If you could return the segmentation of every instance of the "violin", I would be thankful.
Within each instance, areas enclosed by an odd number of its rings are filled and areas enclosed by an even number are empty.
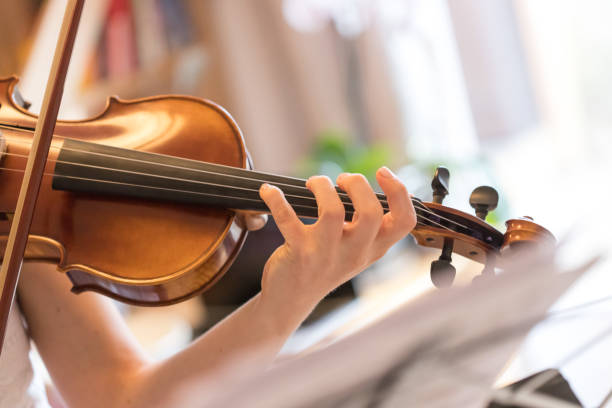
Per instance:
[[[236,218],[236,210],[269,211],[257,192],[263,182],[279,187],[300,217],[317,218],[316,200],[302,179],[258,172],[252,169],[242,133],[231,115],[215,103],[194,97],[173,95],[152,97],[128,101],[110,97],[103,112],[92,118],[76,121],[57,121],[23,260],[51,262],[72,281],[73,292],[94,291],[124,302],[140,305],[164,305],[178,302],[209,289],[228,269],[238,254],[247,234]],[[554,244],[554,238],[549,231],[527,218],[508,220],[504,234],[481,219],[492,206],[490,191],[481,187],[472,203],[481,218],[441,205],[448,181],[448,172],[440,167],[434,179],[434,202],[425,202],[413,197],[418,222],[412,233],[419,245],[442,249],[442,257],[432,263],[432,280],[439,286],[447,285],[454,275],[450,260],[453,253],[486,265],[485,272],[491,272],[505,249],[520,243]],[[17,88],[18,78],[0,79],[0,247],[5,246],[37,117],[29,111]],[[348,196],[338,188],[349,221],[355,209]],[[386,213],[388,209],[385,195],[377,194]]]

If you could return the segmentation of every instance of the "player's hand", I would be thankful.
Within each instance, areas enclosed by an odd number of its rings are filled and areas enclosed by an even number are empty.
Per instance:
[[[261,186],[260,195],[269,207],[279,229],[286,241],[274,252],[266,263],[262,280],[262,296],[281,296],[292,301],[314,302],[313,306],[332,290],[352,278],[385,254],[392,245],[407,235],[416,226],[416,215],[408,190],[391,171],[384,167],[376,173],[377,180],[386,195],[390,211],[384,215],[381,204],[364,176],[359,174],[341,174],[337,179],[338,186],[348,194],[356,211],[351,222],[345,222],[345,210],[331,180],[324,176],[311,177],[306,185],[314,194],[317,202],[319,218],[313,225],[306,225],[301,222],[279,188],[266,184]]]

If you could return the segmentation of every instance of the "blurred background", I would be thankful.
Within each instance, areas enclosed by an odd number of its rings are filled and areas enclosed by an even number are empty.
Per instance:
[[[240,124],[257,170],[301,177],[323,172],[333,178],[342,171],[362,172],[372,180],[375,170],[384,163],[397,172],[415,196],[431,201],[431,177],[438,164],[451,170],[450,193],[444,204],[473,214],[467,200],[473,188],[485,184],[497,188],[501,204],[486,220],[503,231],[505,219],[528,215],[553,232],[561,242],[559,264],[569,269],[599,254],[605,255],[612,245],[607,233],[612,222],[604,217],[610,198],[612,107],[612,3],[602,0],[261,0],[91,0],[86,3],[72,59],[60,115],[64,119],[83,119],[102,111],[110,94],[128,99],[160,94],[181,93],[210,99],[225,107]],[[351,330],[432,288],[428,267],[440,252],[419,248],[407,237],[374,266],[332,294],[287,344],[285,353],[299,352],[316,342]],[[237,262],[216,287],[199,298],[180,305],[155,310],[122,307],[133,331],[151,353],[160,358],[178,350],[258,291],[263,262],[283,240],[272,222],[262,231],[251,234]],[[604,302],[584,310],[577,320],[540,324],[531,334],[500,382],[519,378],[545,368],[559,366],[586,407],[598,404],[612,387],[612,367],[605,357],[612,355],[612,339],[599,335],[609,330],[611,305]],[[66,0],[0,2],[0,76],[19,75],[21,94],[38,112]],[[610,296],[612,289],[610,265],[605,258],[554,307],[563,308]],[[483,268],[455,256],[459,283],[468,283]],[[588,351],[567,360],[572,351],[590,343]]]

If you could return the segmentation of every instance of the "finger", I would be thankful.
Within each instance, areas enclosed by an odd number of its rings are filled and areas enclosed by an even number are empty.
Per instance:
[[[240,226],[249,230],[250,231],[255,231],[260,229],[264,227],[267,222],[268,216],[267,214],[253,211],[243,210],[237,210],[237,221]]]
[[[411,197],[403,183],[386,167],[382,167],[378,171],[376,175],[378,182],[386,196],[390,211],[384,215],[381,228],[377,240],[378,244],[387,248],[407,235],[416,226],[416,216]]]
[[[370,236],[373,238],[377,234],[383,215],[383,210],[379,201],[364,175],[358,174],[350,174],[344,173],[339,176],[337,180],[338,185],[348,194],[353,204],[355,211],[352,221],[346,229],[352,234],[360,236]]]
[[[316,199],[318,210],[318,220],[315,224],[316,228],[321,229],[327,234],[341,235],[342,231],[342,227],[344,223],[345,211],[344,207],[331,180],[325,176],[314,176],[308,179],[306,185],[313,193]]]
[[[260,188],[260,196],[269,208],[274,219],[282,235],[289,244],[298,244],[302,236],[304,225],[299,219],[291,206],[287,201],[282,191],[277,187],[264,183]]]

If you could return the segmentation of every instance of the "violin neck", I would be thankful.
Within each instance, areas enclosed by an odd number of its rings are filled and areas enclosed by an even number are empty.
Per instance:
[[[259,195],[259,189],[262,183],[268,183],[279,187],[299,217],[317,218],[318,212],[314,195],[306,188],[304,179],[274,175],[238,168],[162,155],[67,139],[59,154],[55,168],[52,185],[54,189],[77,192],[119,196],[197,205],[209,205],[227,208],[268,212],[268,208]],[[350,220],[354,211],[351,201],[346,194],[340,194],[346,210],[346,219]],[[380,193],[380,201],[386,203],[386,198]]]

